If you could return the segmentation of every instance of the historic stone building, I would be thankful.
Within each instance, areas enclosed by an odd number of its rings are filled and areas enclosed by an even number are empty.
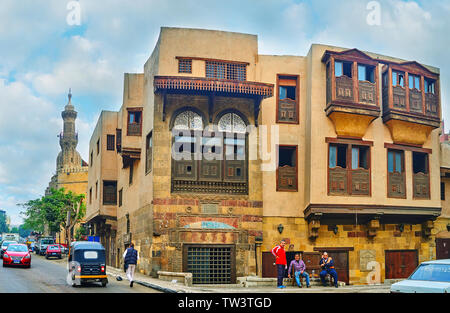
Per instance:
[[[59,136],[59,142],[61,149],[57,157],[56,166],[56,174],[52,176],[51,180],[45,192],[47,195],[51,188],[56,189],[65,188],[66,191],[71,191],[77,194],[86,194],[88,177],[88,165],[81,157],[79,153],[76,149],[78,142],[78,135],[75,126],[77,114],[71,101],[72,95],[69,90],[68,98],[68,102],[64,110],[61,114],[63,121],[63,130]],[[60,233],[56,234],[56,239],[62,243],[65,243],[65,234],[62,229]]]
[[[312,45],[306,56],[259,55],[256,35],[196,29],[162,28],[158,41],[141,74],[125,74],[123,104],[118,112],[102,112],[90,142],[90,157],[87,219],[93,226],[93,234],[101,235],[110,255],[109,264],[121,266],[121,255],[130,242],[134,242],[141,255],[139,270],[147,274],[155,274],[159,270],[193,273],[194,283],[234,283],[237,277],[253,275],[272,277],[276,271],[269,250],[282,239],[287,240],[288,257],[292,258],[294,252],[302,252],[310,270],[316,270],[320,252],[326,250],[335,258],[340,279],[350,284],[404,277],[421,261],[436,258],[436,235],[446,237],[450,215],[441,199],[441,150],[439,139],[441,110],[440,103],[439,70],[433,67],[373,53],[322,45]]]

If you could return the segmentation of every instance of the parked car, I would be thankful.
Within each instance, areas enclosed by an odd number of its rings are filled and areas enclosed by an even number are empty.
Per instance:
[[[45,256],[47,260],[48,259],[51,257],[56,257],[60,259],[62,258],[62,252],[60,246],[61,245],[56,244],[55,245],[51,245],[47,246],[46,252]]]
[[[35,250],[36,254],[43,255],[45,255],[46,251],[48,245],[53,245],[55,244],[55,240],[51,237],[41,237],[38,241],[36,246],[35,244]]]
[[[417,269],[407,279],[394,284],[391,287],[391,293],[450,293],[450,259],[430,261],[421,263]]]
[[[31,255],[28,248],[26,244],[9,244],[4,254],[3,259],[3,267],[10,266],[23,266],[30,269],[31,263]]]
[[[0,252],[0,257],[3,258],[4,253],[9,245],[12,244],[17,244],[17,241],[6,241],[6,240],[2,242]]]

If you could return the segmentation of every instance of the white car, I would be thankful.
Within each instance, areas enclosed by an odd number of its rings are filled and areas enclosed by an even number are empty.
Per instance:
[[[417,269],[412,273],[408,279],[396,283],[391,286],[391,293],[450,293],[450,259],[430,261],[421,263]]]

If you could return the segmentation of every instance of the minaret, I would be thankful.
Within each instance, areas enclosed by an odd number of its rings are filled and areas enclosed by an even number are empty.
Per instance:
[[[78,135],[75,131],[75,121],[77,117],[77,113],[74,109],[74,107],[71,101],[72,96],[71,89],[69,89],[68,102],[64,110],[61,115],[63,119],[64,126],[63,127],[63,131],[60,135],[60,141],[61,151],[58,156],[57,161],[57,171],[73,169],[77,169],[82,167],[82,162],[80,154],[76,150],[78,142]]]

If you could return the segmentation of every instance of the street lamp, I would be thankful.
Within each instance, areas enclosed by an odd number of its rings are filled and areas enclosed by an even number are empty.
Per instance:
[[[283,230],[284,230],[284,226],[281,224],[279,224],[277,228],[280,234],[282,234]]]

